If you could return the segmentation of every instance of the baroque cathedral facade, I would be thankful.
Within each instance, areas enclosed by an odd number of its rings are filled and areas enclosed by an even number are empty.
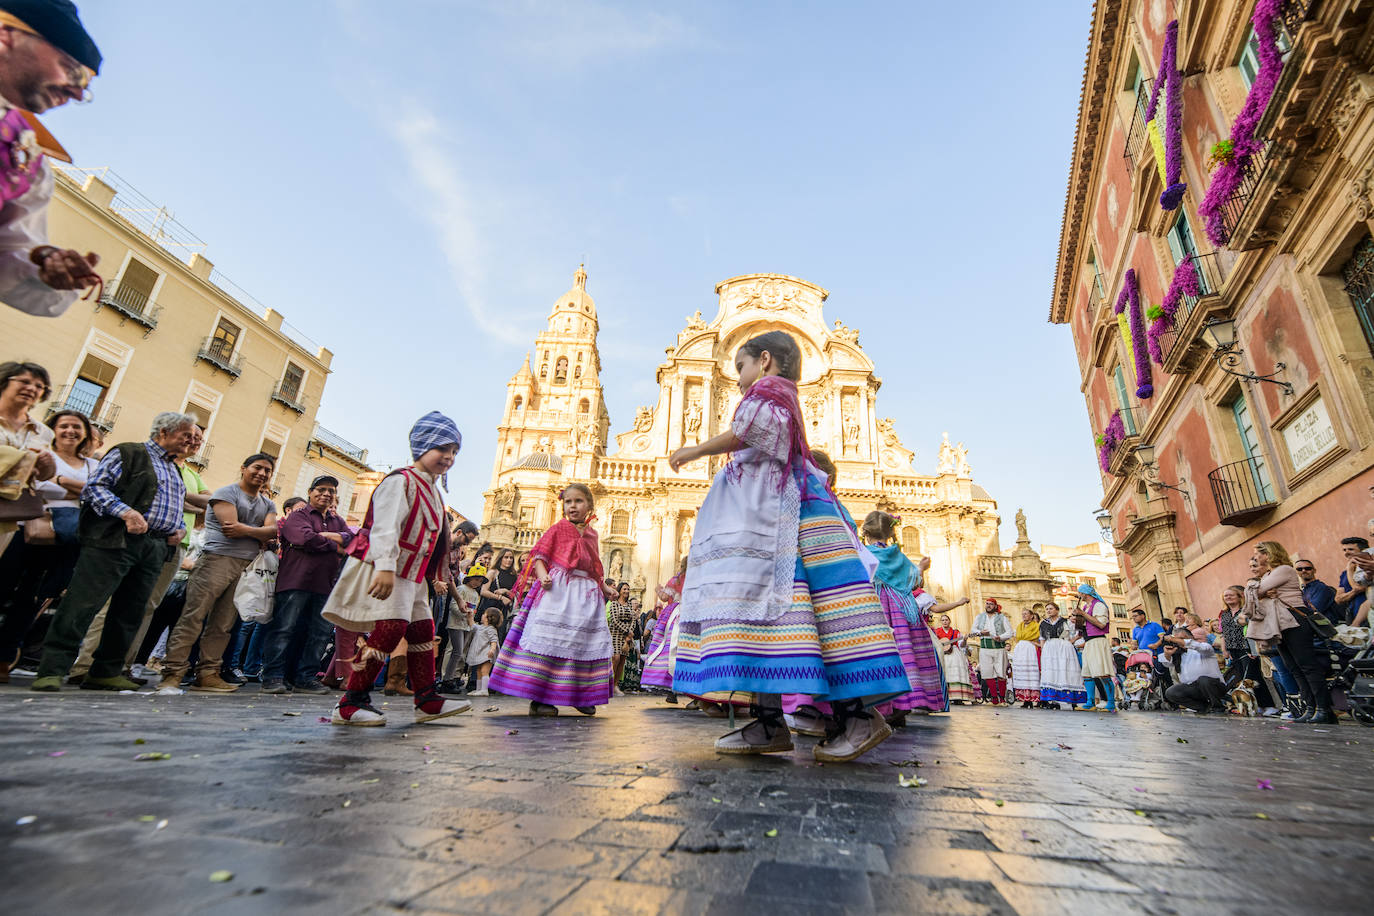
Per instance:
[[[613,436],[599,376],[597,305],[586,290],[587,273],[579,267],[572,287],[555,302],[546,327],[509,384],[490,485],[484,499],[482,534],[496,546],[527,550],[560,516],[559,490],[572,480],[590,484],[596,496],[597,528],[608,577],[625,581],[651,605],[653,588],[671,578],[690,545],[697,512],[724,457],[694,462],[674,473],[666,460],[679,446],[700,442],[726,429],[739,398],[733,355],[746,339],[772,329],[788,332],[799,344],[803,353],[800,392],[810,446],[828,451],[837,466],[836,493],[858,521],[877,507],[901,516],[901,544],[911,558],[932,557],[926,588],[946,600],[967,594],[977,598],[979,556],[999,553],[997,503],[973,480],[965,449],[943,437],[933,473],[919,473],[892,420],[881,416],[876,401],[882,381],[860,344],[858,331],[823,319],[827,290],[795,277],[767,273],[732,277],[716,285],[717,312],[709,321],[699,311],[689,318],[657,370],[657,403],[638,407],[629,428]]]

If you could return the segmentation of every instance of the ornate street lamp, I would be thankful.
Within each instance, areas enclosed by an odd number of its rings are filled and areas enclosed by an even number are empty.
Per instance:
[[[1148,485],[1157,490],[1166,489],[1175,491],[1183,494],[1185,498],[1191,498],[1190,492],[1180,484],[1186,484],[1186,478],[1180,478],[1177,485],[1167,483],[1160,480],[1158,474],[1158,468],[1155,462],[1155,446],[1151,444],[1142,444],[1135,447],[1134,454],[1142,470],[1144,479]]]
[[[1235,322],[1231,319],[1220,319],[1215,317],[1208,320],[1201,329],[1202,336],[1209,346],[1213,347],[1212,357],[1222,371],[1235,377],[1252,381],[1266,381],[1280,386],[1286,395],[1293,396],[1295,392],[1294,387],[1291,383],[1276,379],[1278,372],[1286,369],[1286,365],[1283,361],[1275,364],[1276,371],[1268,375],[1261,375],[1243,370],[1244,366],[1242,358],[1245,351],[1237,346]]]
[[[1106,508],[1100,508],[1093,513],[1100,527],[1102,540],[1115,546],[1114,541],[1114,532],[1112,526],[1112,522],[1111,513]]]

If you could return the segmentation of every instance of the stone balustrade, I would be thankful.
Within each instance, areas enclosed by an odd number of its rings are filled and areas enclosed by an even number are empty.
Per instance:
[[[1012,557],[991,555],[982,555],[977,558],[977,569],[979,577],[1003,577],[1010,578],[1014,576]]]
[[[938,480],[934,478],[914,476],[906,476],[884,475],[882,489],[889,497],[904,504],[921,503],[938,503],[937,485]]]
[[[609,485],[652,483],[656,482],[656,468],[653,460],[646,460],[599,458],[594,469],[594,479]]]

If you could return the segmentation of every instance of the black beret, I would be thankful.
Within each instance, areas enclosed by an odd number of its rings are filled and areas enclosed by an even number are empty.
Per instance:
[[[102,57],[96,45],[81,23],[76,5],[69,0],[0,0],[0,9],[20,19],[47,41],[93,71],[98,73]]]

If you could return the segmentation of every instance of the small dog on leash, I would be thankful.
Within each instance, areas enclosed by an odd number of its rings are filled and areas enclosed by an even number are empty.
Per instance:
[[[1254,679],[1245,679],[1229,692],[1230,700],[1234,709],[1246,717],[1254,717],[1258,715],[1258,708],[1253,689],[1258,685]]]

